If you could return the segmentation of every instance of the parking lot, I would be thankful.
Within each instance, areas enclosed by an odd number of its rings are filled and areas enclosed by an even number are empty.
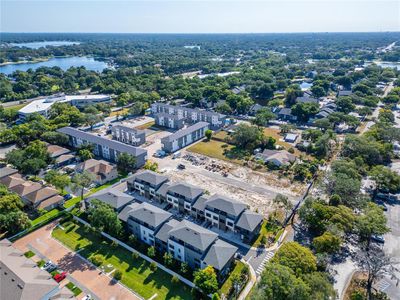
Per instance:
[[[58,224],[55,221],[37,230],[18,240],[14,244],[15,247],[24,252],[31,250],[40,254],[39,256],[48,258],[58,265],[59,270],[67,272],[69,278],[80,285],[85,290],[96,298],[101,299],[130,300],[136,300],[140,299],[125,287],[116,282],[96,268],[76,253],[70,250],[51,237],[51,230]]]

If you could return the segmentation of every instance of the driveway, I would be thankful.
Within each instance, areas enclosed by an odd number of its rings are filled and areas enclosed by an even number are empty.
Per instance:
[[[60,269],[67,272],[72,278],[74,280],[78,282],[100,299],[113,300],[136,300],[141,299],[136,296],[128,289],[112,280],[90,264],[76,253],[70,250],[51,237],[51,233],[57,222],[53,222],[43,227],[16,241],[14,246],[24,252],[30,250],[30,246],[42,255],[56,263]]]

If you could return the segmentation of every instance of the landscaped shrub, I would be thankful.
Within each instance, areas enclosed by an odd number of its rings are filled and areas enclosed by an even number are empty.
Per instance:
[[[171,279],[171,283],[176,285],[179,284],[180,281],[178,277],[177,276],[173,276]]]
[[[154,272],[156,271],[158,267],[157,268],[157,263],[156,262],[152,262],[150,265],[150,270]]]
[[[30,251],[25,252],[24,255],[25,257],[30,258],[34,256],[36,254],[34,252],[29,250]]]
[[[98,254],[94,255],[89,259],[95,266],[99,266],[103,264],[104,260],[104,257],[102,255]]]
[[[139,258],[139,254],[137,252],[133,252],[132,254],[132,258],[135,260],[137,260]]]
[[[123,274],[120,270],[116,269],[118,270],[115,270],[113,274],[113,278],[116,280],[121,280],[123,275]]]
[[[113,240],[111,243],[111,247],[115,248],[119,245],[118,244],[117,242]]]

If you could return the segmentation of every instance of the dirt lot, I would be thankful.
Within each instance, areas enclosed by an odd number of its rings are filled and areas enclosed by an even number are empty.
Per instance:
[[[218,193],[247,203],[253,210],[257,210],[266,216],[271,211],[272,199],[279,193],[286,195],[295,202],[300,195],[304,192],[306,186],[296,183],[291,183],[287,178],[278,178],[277,175],[270,172],[264,173],[254,171],[249,168],[223,161],[206,157],[201,155],[190,153],[186,151],[182,151],[182,157],[177,159],[173,159],[169,156],[161,159],[150,158],[159,164],[159,170],[169,177],[172,182],[185,182],[205,189],[211,194]],[[177,166],[181,163],[187,167],[183,170],[178,170]]]

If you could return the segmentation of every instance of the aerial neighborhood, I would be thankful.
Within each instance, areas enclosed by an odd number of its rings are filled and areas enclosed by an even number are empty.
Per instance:
[[[25,34],[2,33],[0,64],[0,299],[107,299],[271,299],[305,300],[312,299],[338,299],[353,300],[398,299],[399,261],[400,161],[400,36],[398,32],[373,33],[185,35],[85,34]],[[91,64],[71,65],[66,69],[56,66],[35,66],[39,62],[70,58],[91,60]],[[29,43],[61,42],[30,49]],[[32,68],[7,71],[11,67],[23,67],[28,60]]]

